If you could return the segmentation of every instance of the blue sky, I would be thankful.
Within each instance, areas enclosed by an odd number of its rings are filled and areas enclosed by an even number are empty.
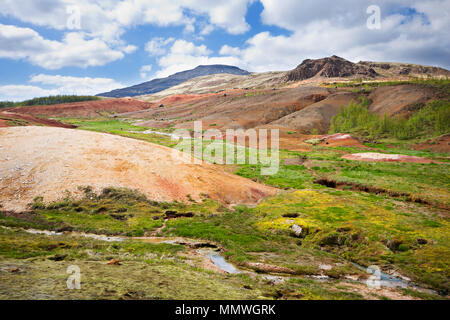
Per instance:
[[[235,65],[247,70],[257,72],[292,69],[306,58],[318,58],[335,54],[356,62],[362,60],[405,62],[450,67],[450,41],[446,31],[450,29],[450,0],[339,1],[319,0],[146,0],[99,1],[78,0],[0,0],[0,100],[21,100],[36,96],[52,94],[93,94],[146,81],[156,77],[162,77],[203,64],[221,63]],[[367,21],[371,14],[366,11],[371,4],[380,7],[380,27],[374,29],[368,28]]]

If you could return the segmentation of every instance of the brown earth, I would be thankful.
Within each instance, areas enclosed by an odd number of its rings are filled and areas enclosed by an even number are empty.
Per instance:
[[[20,114],[27,114],[35,116],[41,115],[48,117],[90,117],[97,116],[103,112],[110,113],[122,113],[149,109],[156,106],[153,104],[130,98],[124,98],[120,99],[106,99],[102,100],[81,102],[63,104],[36,106],[17,107],[13,108],[7,109],[4,110]]]
[[[250,180],[224,172],[221,167],[206,163],[199,164],[179,163],[176,157],[180,157],[181,153],[172,149],[142,141],[101,133],[57,128],[28,126],[28,127],[0,128],[0,203],[6,211],[23,211],[36,196],[41,196],[48,202],[57,200],[65,196],[65,189],[75,196],[81,195],[78,186],[91,186],[97,192],[106,187],[124,187],[141,191],[150,199],[161,201],[188,201],[189,194],[192,199],[199,201],[206,195],[227,205],[240,204],[255,204],[263,198],[277,193],[276,189],[256,183]]]
[[[445,135],[423,143],[417,144],[412,147],[416,150],[431,150],[432,152],[445,153],[450,153],[450,134],[446,134],[448,135]]]
[[[371,102],[369,109],[371,112],[381,115],[387,114],[389,116],[396,115],[400,115],[404,116],[409,114],[424,105],[435,96],[433,90],[425,87],[414,85],[400,85],[396,86],[391,86],[379,87],[372,91],[368,97]]]
[[[194,101],[176,101],[170,104],[165,104],[163,108],[158,108],[140,112],[123,114],[118,116],[125,116],[129,118],[144,119],[149,118],[160,121],[172,121],[176,120],[176,127],[189,129],[193,128],[193,120],[202,120],[205,129],[212,125],[215,129],[233,129],[242,128],[246,129],[261,126],[268,124],[294,112],[301,110],[328,97],[331,94],[332,90],[326,88],[314,87],[300,87],[293,89],[265,90],[250,90],[242,92],[241,90],[234,90],[226,95],[220,94],[209,95]]]
[[[270,124],[272,125],[297,130],[306,133],[311,132],[315,127],[318,131],[323,133],[328,132],[330,122],[333,116],[337,115],[340,108],[349,104],[353,100],[357,101],[358,95],[350,92],[340,92],[331,95],[319,102],[310,105],[299,111],[290,114]]]
[[[348,134],[337,133],[337,134],[323,136],[319,139],[321,139],[321,143],[319,143],[319,146],[336,147],[351,147],[368,148],[362,144],[355,138]]]
[[[67,128],[76,128],[76,126],[65,124],[55,120],[40,118],[38,118],[28,114],[22,114],[5,111],[0,112],[0,127],[7,127],[19,125],[41,125],[54,127]]]
[[[10,125],[8,120],[0,119],[0,128],[5,127],[9,127]]]

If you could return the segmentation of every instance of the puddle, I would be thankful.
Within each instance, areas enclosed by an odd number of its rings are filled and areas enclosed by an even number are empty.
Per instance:
[[[421,288],[420,287],[410,281],[405,280],[383,272],[381,270],[377,270],[375,274],[378,278],[379,284],[381,287],[396,288],[411,288],[427,290],[429,289],[425,289]],[[368,268],[366,268],[358,264],[351,262],[355,266],[359,269],[364,271],[368,273],[371,273]]]
[[[239,274],[242,272],[239,270],[231,264],[226,261],[224,257],[219,254],[218,252],[210,251],[203,251],[206,256],[219,268],[227,273],[232,274]]]

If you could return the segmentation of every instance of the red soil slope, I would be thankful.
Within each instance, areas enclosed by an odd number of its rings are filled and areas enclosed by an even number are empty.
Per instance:
[[[155,104],[150,103],[128,98],[124,98],[120,99],[107,99],[95,101],[91,101],[51,105],[18,107],[5,110],[20,114],[27,114],[36,116],[40,115],[48,117],[89,117],[96,116],[103,112],[112,113],[120,113],[140,111],[155,107]]]
[[[21,114],[9,112],[0,112],[0,127],[8,127],[12,126],[18,125],[41,125],[54,127],[67,128],[76,128],[76,126],[65,124],[55,120],[39,118],[26,114]]]

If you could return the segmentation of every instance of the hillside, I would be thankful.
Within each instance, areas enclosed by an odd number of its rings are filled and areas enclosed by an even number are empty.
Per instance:
[[[98,94],[98,96],[109,97],[131,97],[148,94],[156,93],[177,85],[190,79],[202,76],[216,74],[248,75],[249,72],[233,66],[221,65],[202,65],[204,66],[199,66],[194,69],[177,73],[166,78],[156,79],[133,86],[121,89],[114,90],[110,92],[102,93]]]
[[[23,211],[36,196],[43,196],[45,201],[55,201],[63,197],[66,190],[75,195],[79,193],[78,186],[91,186],[97,191],[107,187],[122,187],[139,190],[152,200],[165,201],[185,201],[190,197],[200,202],[202,194],[228,205],[238,203],[255,204],[265,196],[276,194],[276,190],[243,178],[226,173],[218,167],[207,163],[197,165],[178,163],[172,149],[136,140],[100,133],[67,129],[39,127],[16,127],[0,129],[0,143],[3,157],[0,161],[0,190],[1,188],[0,201],[4,210]]]
[[[256,87],[261,88],[276,88],[283,84],[283,78],[286,74],[286,72],[265,72],[261,73],[252,73],[248,75],[239,76],[230,74],[219,74],[197,77],[186,81],[178,85],[152,95],[144,95],[137,98],[151,101],[179,94],[205,94],[237,89],[243,90]]]

